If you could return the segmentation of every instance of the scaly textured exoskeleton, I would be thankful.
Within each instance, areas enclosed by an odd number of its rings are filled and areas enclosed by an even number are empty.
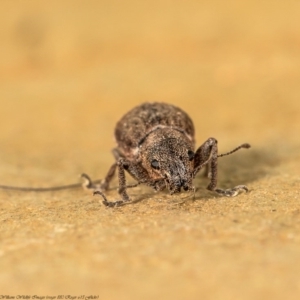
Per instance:
[[[194,191],[193,180],[199,171],[204,167],[209,171],[210,183],[207,188],[212,191],[224,196],[235,196],[242,190],[248,191],[247,187],[242,184],[231,189],[223,189],[217,188],[217,169],[218,157],[230,154],[242,148],[248,148],[251,146],[245,143],[226,154],[218,155],[217,139],[211,137],[195,151],[195,142],[194,138],[195,132],[193,123],[189,116],[181,109],[172,105],[164,103],[145,103],[134,108],[122,117],[116,126],[115,135],[117,146],[113,151],[116,161],[111,167],[107,175],[100,186],[100,189],[94,186],[90,178],[84,174],[82,175],[85,179],[85,188],[94,189],[94,194],[99,194],[104,198],[103,203],[107,206],[115,206],[120,205],[130,200],[126,189],[142,184],[145,184],[157,191],[167,188],[171,194],[178,193],[183,189],[185,191]],[[121,200],[112,202],[108,201],[103,192],[107,190],[112,179],[118,168],[119,190]],[[126,182],[125,172],[129,173],[138,183],[128,186]]]

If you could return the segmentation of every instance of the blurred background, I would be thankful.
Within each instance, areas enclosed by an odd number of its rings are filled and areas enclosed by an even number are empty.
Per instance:
[[[105,154],[113,147],[113,131],[115,123],[124,113],[135,105],[145,101],[164,101],[178,105],[188,112],[195,122],[198,145],[211,135],[227,148],[245,141],[263,145],[276,141],[281,143],[299,132],[300,33],[299,19],[300,3],[296,1],[186,1],[87,1],[3,1],[1,3],[0,34],[0,121],[0,151],[4,162],[18,158],[19,164],[24,159],[44,160],[46,155],[48,160],[74,155],[93,155],[92,162],[102,160],[94,155]]]
[[[94,178],[102,178],[113,161],[111,150],[114,146],[113,132],[115,124],[123,114],[136,105],[145,101],[163,101],[177,105],[189,113],[195,123],[197,147],[211,136],[218,139],[221,152],[227,151],[244,142],[251,143],[254,149],[240,156],[240,161],[250,161],[242,172],[249,173],[249,167],[271,160],[273,164],[277,161],[291,161],[299,156],[300,102],[300,1],[254,0],[239,1],[159,0],[145,1],[129,0],[125,1],[101,0],[80,1],[76,0],[28,1],[0,0],[0,184],[48,186],[76,181],[79,173],[86,172]]]

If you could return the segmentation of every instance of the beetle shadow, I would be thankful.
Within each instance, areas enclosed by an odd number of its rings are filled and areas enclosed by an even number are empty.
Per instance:
[[[232,155],[226,158],[219,158],[218,161],[219,172],[218,175],[218,181],[220,185],[231,187],[232,183],[243,184],[248,184],[257,180],[265,176],[274,168],[283,163],[284,159],[283,155],[278,152],[275,152],[273,146],[272,149],[250,149],[245,153],[239,153],[235,155]]]

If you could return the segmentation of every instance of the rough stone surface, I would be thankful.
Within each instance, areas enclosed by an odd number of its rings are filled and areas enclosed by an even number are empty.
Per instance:
[[[31,7],[24,2],[2,1],[0,5],[1,48],[0,53],[0,165],[0,183],[21,186],[49,186],[77,182],[79,173],[86,172],[93,178],[102,178],[112,163],[111,149],[115,146],[113,138],[115,125],[122,115],[134,106],[146,101],[164,101],[180,107],[194,120],[197,147],[210,136],[218,139],[220,152],[225,152],[244,142],[250,143],[253,148],[219,159],[219,186],[225,188],[245,183],[252,191],[234,198],[218,197],[205,189],[209,181],[200,176],[195,180],[196,190],[195,201],[185,193],[171,197],[168,193],[155,193],[149,188],[139,187],[128,192],[136,202],[116,209],[103,207],[99,199],[80,189],[44,193],[0,191],[0,295],[98,295],[101,299],[300,299],[300,177],[300,86],[300,9],[298,1],[164,1],[65,1],[31,2]],[[106,194],[112,200],[118,196],[115,189]]]

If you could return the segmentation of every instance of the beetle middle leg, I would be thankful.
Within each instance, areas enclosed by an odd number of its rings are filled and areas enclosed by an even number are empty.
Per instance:
[[[127,161],[123,158],[119,158],[116,164],[118,168],[118,175],[119,185],[118,192],[121,196],[122,200],[114,201],[108,201],[106,197],[101,190],[96,190],[94,193],[102,196],[104,205],[111,207],[119,206],[129,202],[130,198],[127,193],[127,189],[135,187],[143,183],[146,183],[152,187],[154,183],[150,182],[149,176],[147,172],[142,167],[139,162],[131,162]],[[138,183],[128,185],[126,184],[125,169]]]
[[[127,189],[135,187],[143,183],[145,183],[153,187],[153,183],[151,181],[147,172],[143,168],[139,162],[130,162],[119,156],[116,163],[112,165],[110,169],[102,183],[97,189],[90,188],[94,190],[94,194],[101,195],[103,199],[103,204],[107,206],[113,207],[122,205],[129,202],[130,199],[127,193]],[[118,191],[121,196],[122,200],[114,201],[108,201],[106,197],[103,192],[102,186],[107,187],[109,183],[113,177],[117,168],[118,168],[118,176],[119,186]],[[126,183],[125,170],[138,182],[136,183],[127,185]],[[87,184],[92,183],[91,179],[85,174],[83,174],[83,178],[87,181]]]
[[[106,181],[109,185],[109,182],[113,176],[117,166],[118,168],[118,177],[119,185],[118,192],[122,199],[121,200],[113,201],[108,201],[106,197],[103,193],[101,189],[97,190],[94,191],[94,195],[97,194],[102,196],[103,200],[103,204],[110,207],[120,206],[126,202],[129,202],[130,199],[127,193],[127,188],[133,187],[138,185],[139,184],[128,186],[126,186],[126,182],[125,171],[128,167],[128,163],[123,160],[125,159],[119,158],[117,163],[114,164],[111,168],[106,177],[104,181],[104,184]]]
[[[198,148],[195,154],[194,163],[194,176],[200,171],[202,167],[209,165],[210,169],[210,183],[207,188],[209,190],[214,191],[222,196],[226,196],[231,197],[236,196],[239,192],[243,190],[247,192],[248,188],[244,185],[239,185],[233,188],[229,189],[223,189],[217,188],[217,177],[218,157],[224,156],[232,153],[242,148],[248,148],[251,146],[248,144],[244,144],[236,148],[232,151],[226,154],[218,155],[217,139],[213,138],[209,138],[203,145]]]

